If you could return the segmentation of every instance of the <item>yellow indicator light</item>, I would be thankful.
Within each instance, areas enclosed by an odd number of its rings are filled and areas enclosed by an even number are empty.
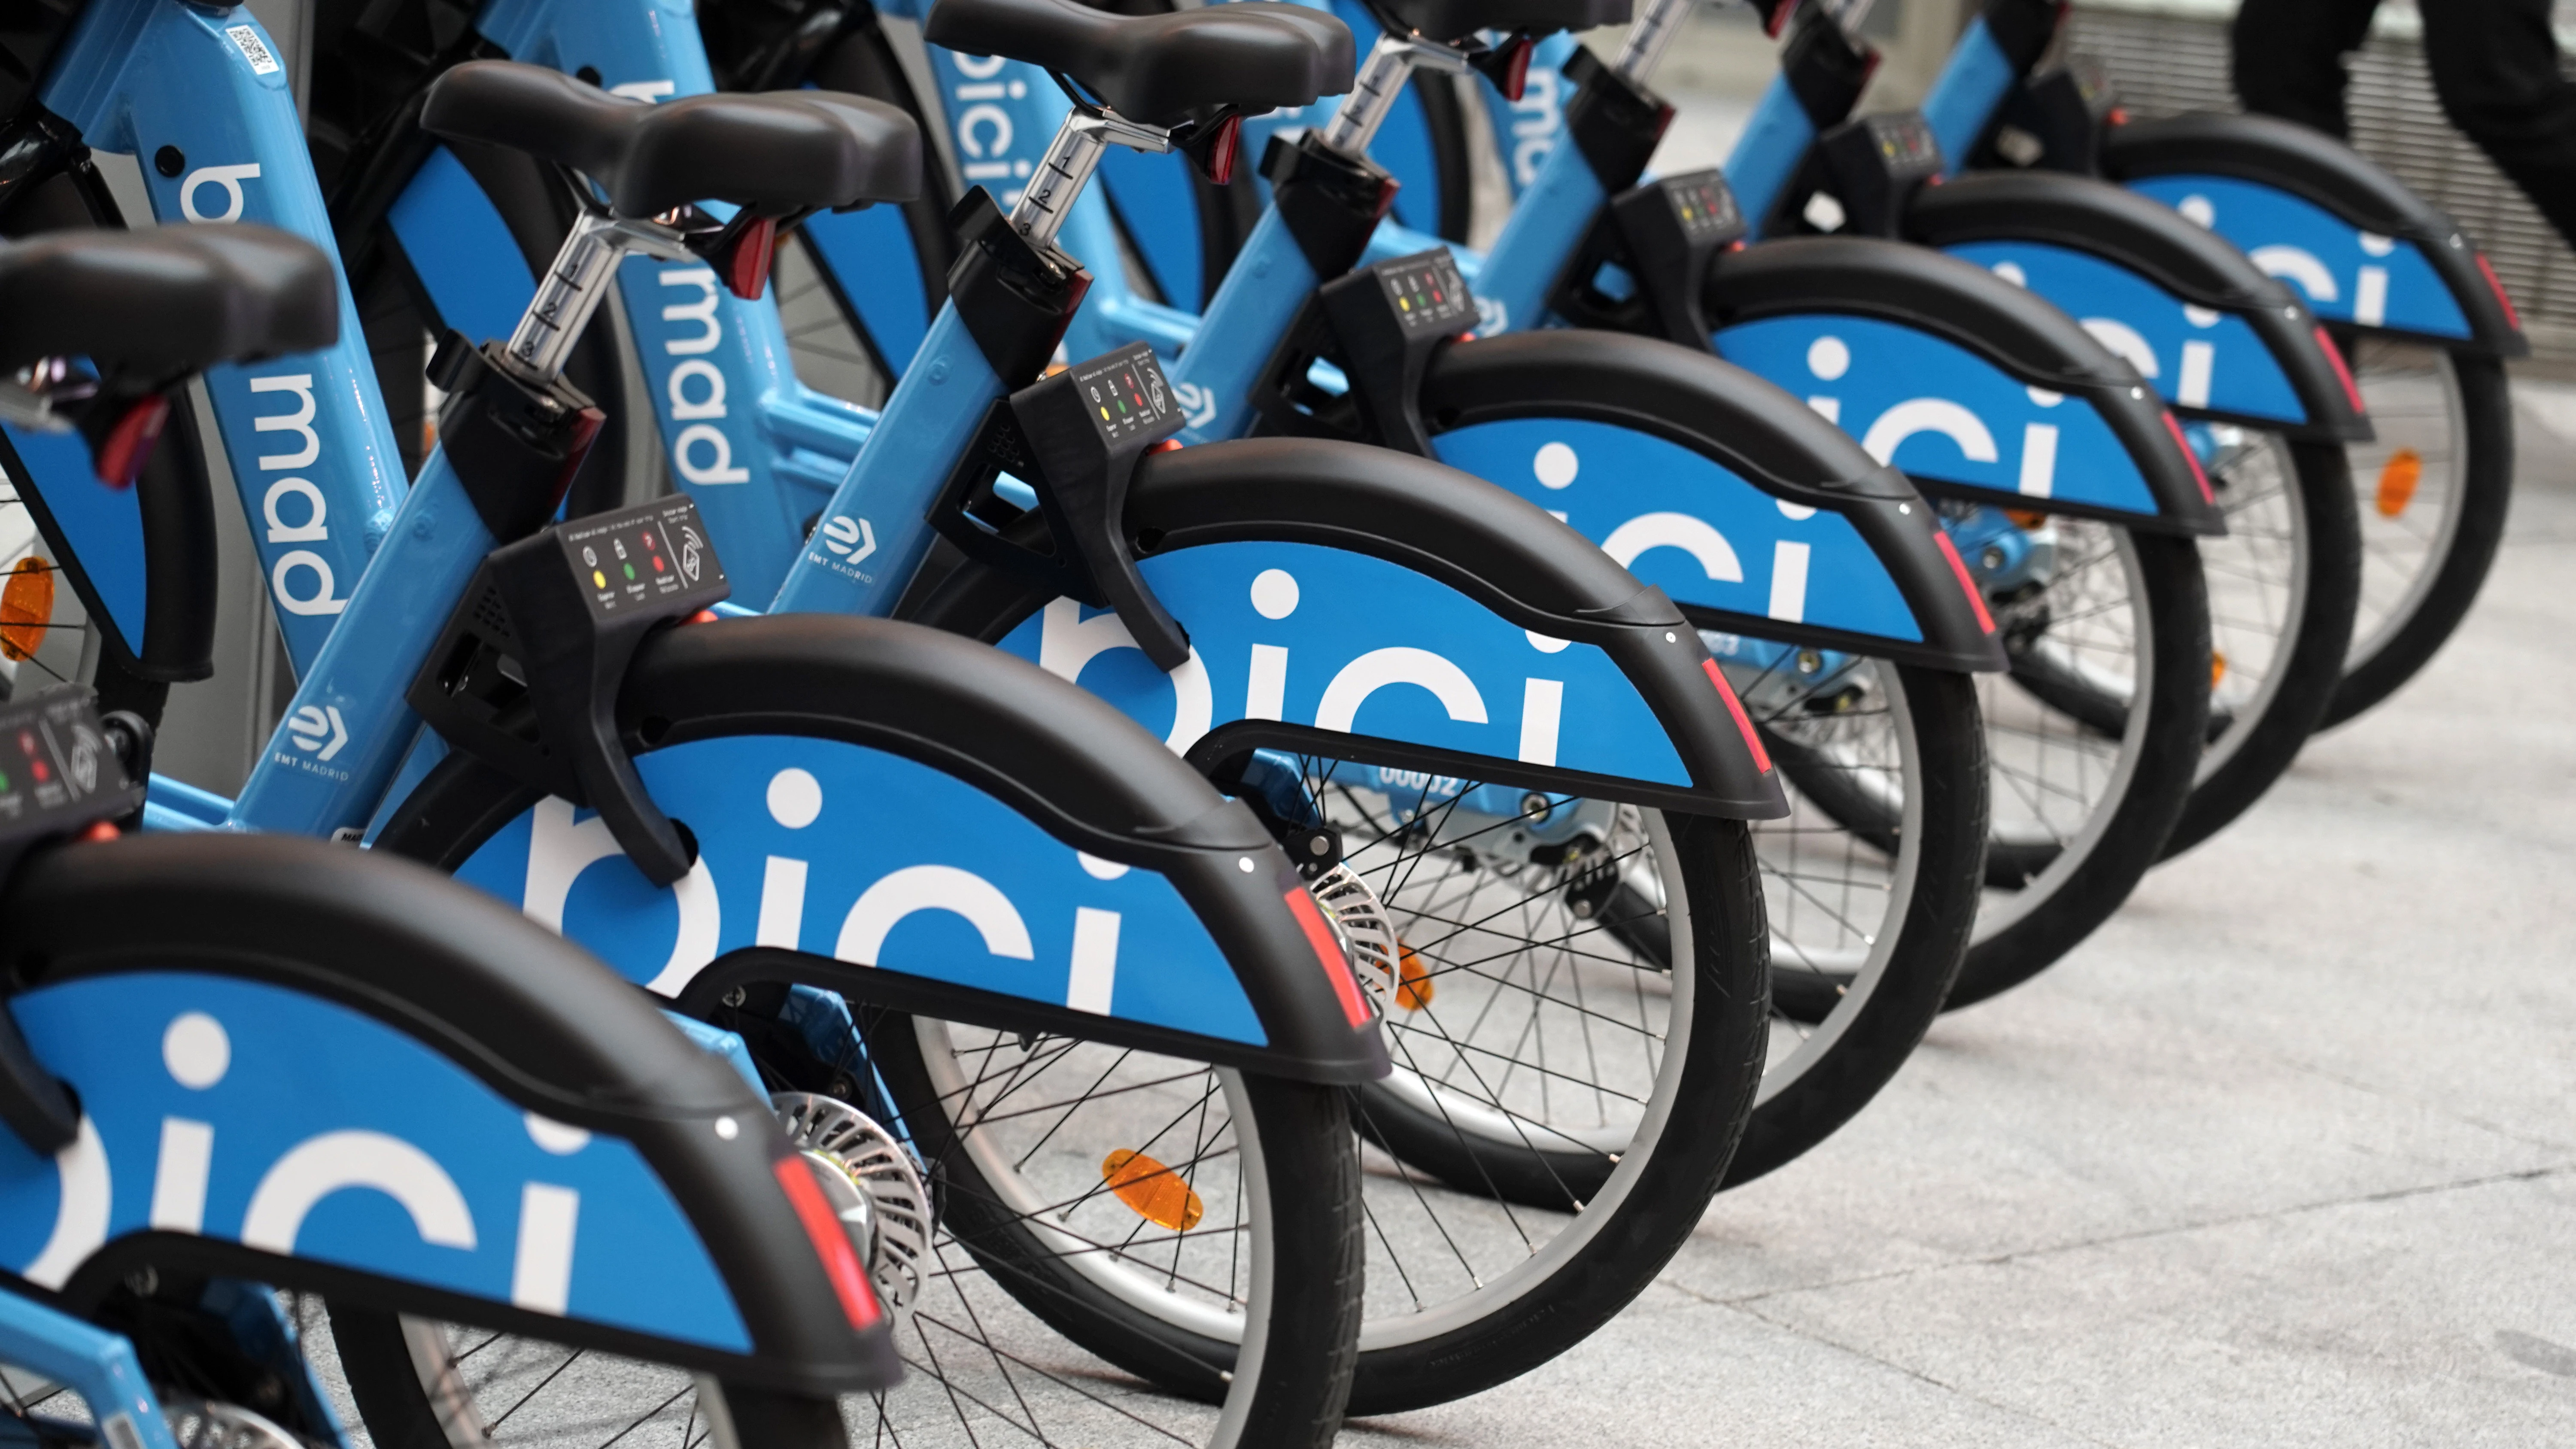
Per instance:
[[[1102,1177],[1118,1198],[1137,1214],[1165,1228],[1180,1232],[1195,1228],[1205,1214],[1201,1197],[1170,1169],[1144,1153],[1121,1149],[1110,1152],[1103,1160]]]
[[[1395,994],[1396,1004],[1408,1011],[1418,1011],[1429,1004],[1436,989],[1428,971],[1422,966],[1414,949],[1399,943],[1399,977]]]
[[[0,588],[0,656],[12,661],[24,661],[36,653],[44,639],[53,609],[55,586],[53,567],[42,558],[31,555],[19,561]]]
[[[2226,675],[2227,663],[2223,652],[2213,650],[2211,668],[2210,686],[2214,691]]]
[[[2412,447],[2400,447],[2390,457],[2382,469],[2376,492],[2376,507],[2381,516],[2393,519],[2399,517],[2410,505],[2421,479],[2422,463],[2420,454]]]
[[[605,589],[606,585],[605,573],[594,569],[594,587]]]
[[[1101,416],[1104,420],[1111,420],[1111,415],[1105,406],[1099,409]]]

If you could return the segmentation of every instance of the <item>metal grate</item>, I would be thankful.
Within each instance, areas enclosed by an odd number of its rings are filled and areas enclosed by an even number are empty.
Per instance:
[[[2522,315],[2536,353],[2576,358],[2576,256],[2487,158],[2446,122],[2431,88],[2418,41],[2408,35],[2375,34],[2351,60],[2348,99],[2356,146],[2432,203],[2451,213],[2486,252]],[[2110,69],[2124,105],[2141,117],[2238,107],[2230,86],[2225,15],[2162,14],[2080,7],[2075,14],[2071,43]]]

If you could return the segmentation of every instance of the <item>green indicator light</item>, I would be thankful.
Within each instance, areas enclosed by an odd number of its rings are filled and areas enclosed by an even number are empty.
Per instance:
[[[623,572],[626,579],[632,581],[636,576],[634,565],[630,562],[623,565]]]

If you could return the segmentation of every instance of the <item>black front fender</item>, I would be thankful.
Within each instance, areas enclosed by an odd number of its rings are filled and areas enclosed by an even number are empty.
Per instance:
[[[741,978],[792,979],[907,1011],[1004,1029],[1061,1033],[1308,1080],[1353,1082],[1385,1075],[1389,1063],[1374,1021],[1350,1019],[1347,969],[1322,960],[1296,903],[1307,896],[1287,858],[1247,807],[1226,798],[1157,741],[1098,699],[1004,652],[916,625],[842,616],[787,615],[722,620],[663,631],[639,650],[620,695],[620,719],[662,749],[712,737],[778,735],[838,740],[884,751],[934,768],[994,797],[1070,847],[1165,876],[1214,939],[1243,988],[1266,1039],[1262,1046],[1199,1036],[1043,1001],[795,953],[742,951],[720,959],[692,980],[683,1004]],[[451,755],[396,813],[379,845],[453,870],[536,798],[480,764]]]
[[[1942,549],[1934,513],[1900,471],[1877,464],[1851,437],[1779,387],[1712,355],[1660,341],[1604,331],[1549,330],[1508,334],[1446,348],[1434,360],[1421,393],[1423,414],[1435,433],[1526,416],[1584,419],[1642,431],[1706,456],[1777,499],[1841,514],[1850,521],[1901,593],[1923,638],[1917,643],[1817,629],[1748,615],[1701,619],[1711,627],[1865,652],[1941,669],[1990,670],[2004,668],[2002,648]]]
[[[2031,241],[2062,247],[2126,268],[2190,304],[2242,317],[2258,336],[2290,382],[2307,420],[2287,428],[2275,421],[2246,420],[2306,441],[2368,441],[2372,429],[2326,350],[2318,320],[2286,285],[2263,274],[2231,243],[2156,202],[2107,182],[2047,172],[1974,174],[1917,191],[1902,224],[1909,239],[1938,247],[1983,240]]]
[[[1874,237],[1813,237],[1771,241],[1716,257],[1703,287],[1707,316],[1717,328],[1773,317],[1826,313],[1866,317],[1918,330],[1966,349],[2025,384],[2085,401],[2098,413],[2137,466],[2157,507],[2157,517],[2125,520],[2133,525],[2202,536],[2224,533],[2223,516],[2208,496],[2160,401],[2131,369],[2056,307],[1969,263],[1927,248]]]
[[[123,972],[184,970],[256,980],[332,1001],[383,1022],[450,1060],[515,1105],[553,1120],[631,1142],[680,1206],[724,1280],[754,1346],[747,1357],[510,1306],[265,1254],[212,1238],[113,1239],[63,1286],[67,1299],[84,1303],[116,1286],[135,1250],[273,1282],[356,1292],[369,1305],[435,1313],[696,1367],[733,1381],[814,1394],[847,1393],[890,1384],[899,1372],[888,1334],[855,1335],[774,1175],[792,1151],[749,1086],[716,1058],[687,1043],[648,1001],[579,949],[533,927],[507,907],[406,862],[289,836],[150,835],[39,853],[14,875],[0,909],[0,961],[21,989]],[[725,1118],[757,1124],[750,1132],[718,1126]]]
[[[2118,182],[2177,173],[2215,174],[2271,186],[2311,202],[2367,231],[2413,242],[2438,274],[2471,327],[2470,346],[2498,357],[2527,357],[2530,345],[2484,267],[2483,259],[2452,218],[2429,204],[2394,176],[2347,145],[2313,129],[2271,117],[2244,114],[2196,113],[2109,127],[2100,153],[2103,173]]]
[[[1598,647],[1611,658],[1663,728],[1690,779],[1687,787],[1649,785],[1530,766],[1491,756],[1447,756],[1289,725],[1242,719],[1210,733],[1191,754],[1212,764],[1227,752],[1270,745],[1374,758],[1384,763],[1736,818],[1773,818],[1786,813],[1785,797],[1713,684],[1714,666],[1694,627],[1662,591],[1643,586],[1592,543],[1536,506],[1456,469],[1394,450],[1325,440],[1270,438],[1214,443],[1146,456],[1131,485],[1126,524],[1131,535],[1153,540],[1156,553],[1231,542],[1306,543],[1383,560],[1438,581],[1524,631]],[[977,565],[962,567],[921,602],[914,619],[998,639],[1044,600],[1020,577]]]

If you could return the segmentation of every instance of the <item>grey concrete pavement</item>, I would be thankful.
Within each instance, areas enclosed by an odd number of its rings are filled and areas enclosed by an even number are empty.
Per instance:
[[[2520,491],[2509,537],[2481,603],[2445,654],[2388,705],[2312,745],[2277,790],[2230,830],[2154,874],[2110,926],[2037,982],[1941,1021],[1897,1082],[1842,1134],[1806,1159],[1717,1201],[1687,1248],[1636,1306],[1572,1354],[1490,1394],[1435,1410],[1354,1424],[1349,1443],[1520,1445],[2532,1445],[2576,1443],[2576,787],[2576,389],[2522,384]]]

